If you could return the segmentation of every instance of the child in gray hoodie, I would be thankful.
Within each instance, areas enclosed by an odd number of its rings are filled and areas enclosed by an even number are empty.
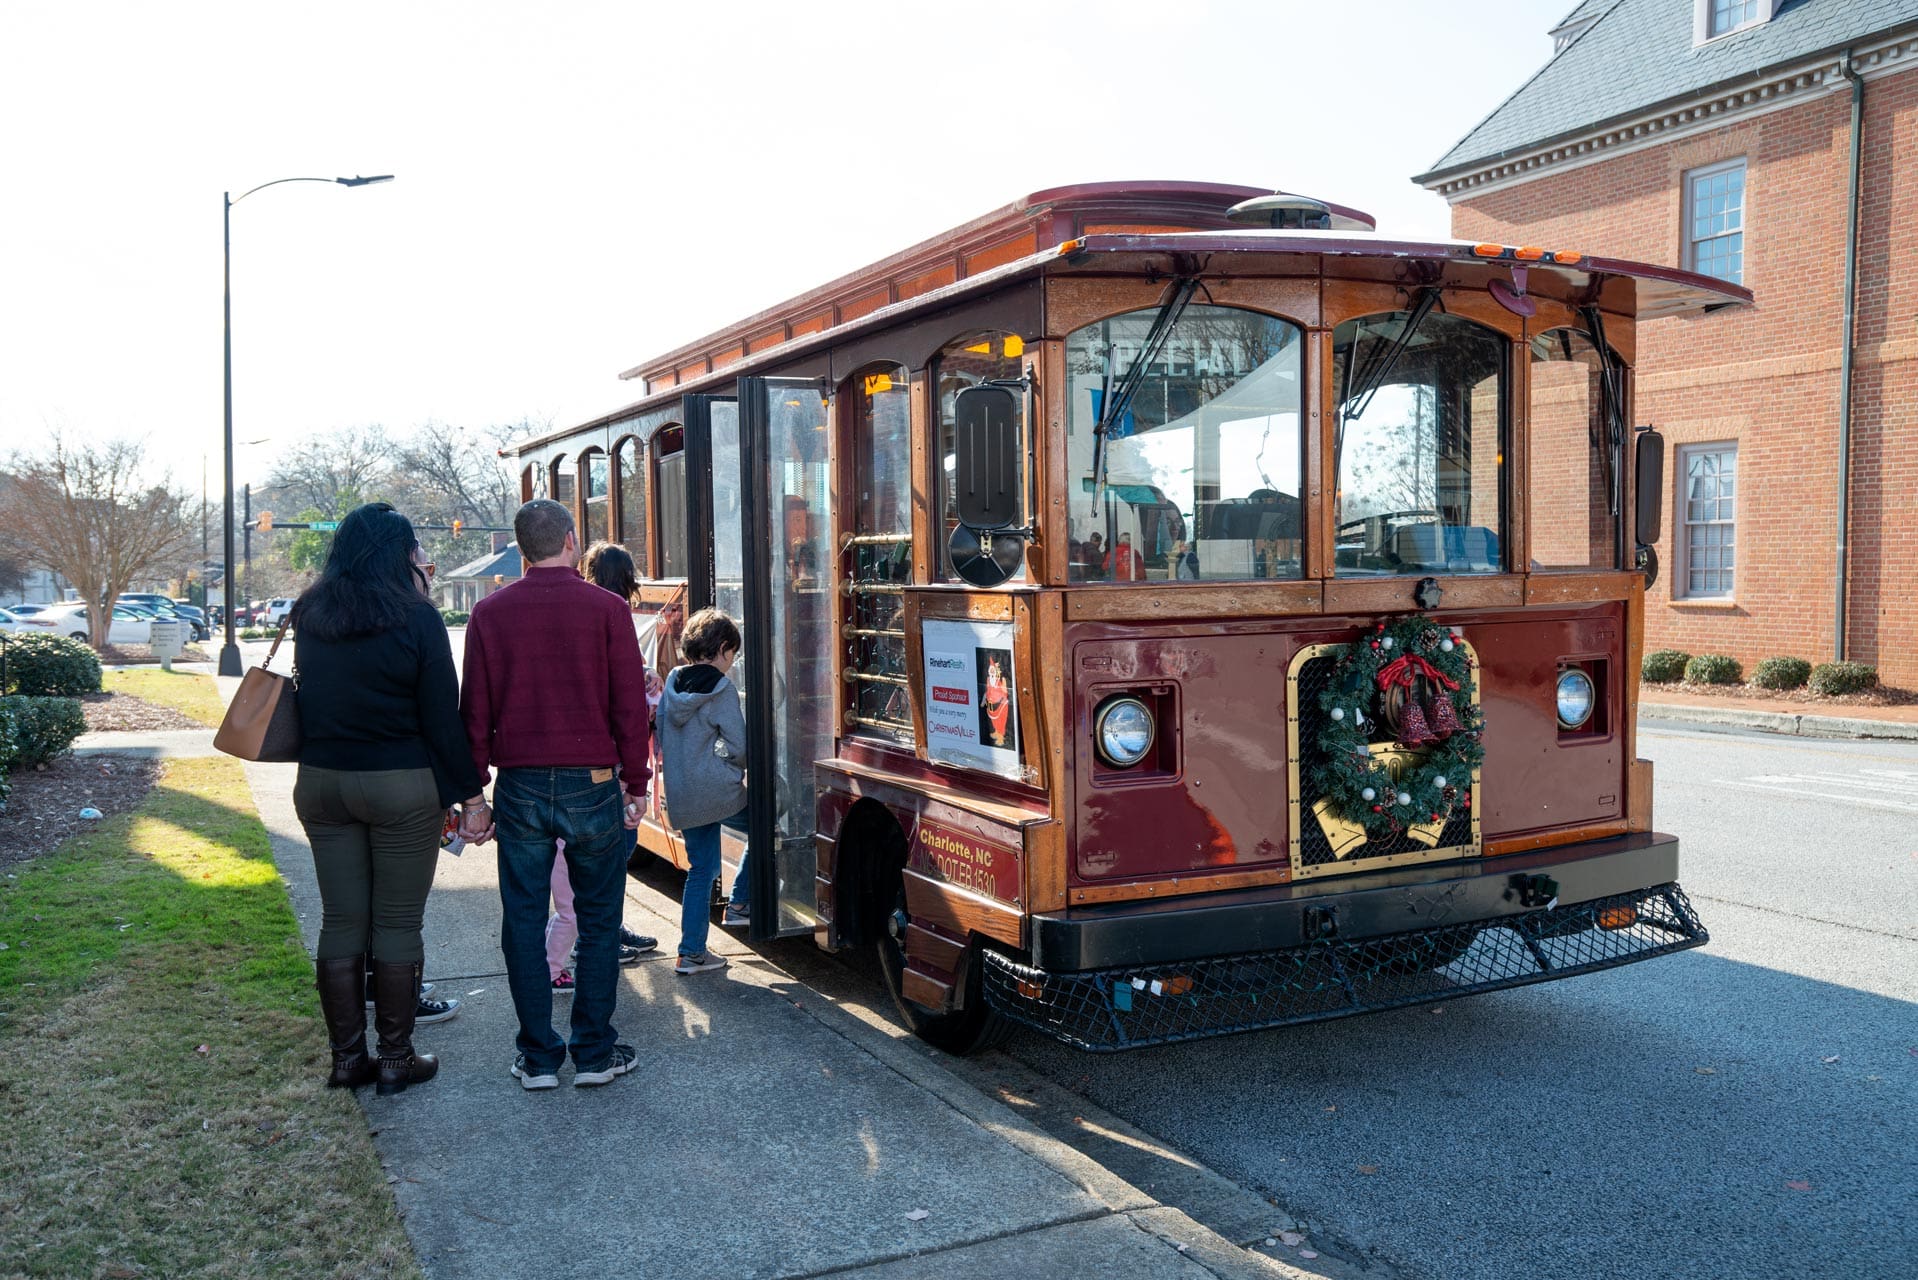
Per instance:
[[[723,969],[728,962],[706,950],[713,888],[720,871],[720,827],[745,807],[746,730],[737,689],[726,677],[741,647],[741,636],[735,622],[719,610],[707,608],[688,619],[679,644],[685,664],[674,669],[666,679],[654,724],[662,764],[666,817],[684,838],[689,867],[682,896],[682,931],[675,973],[686,975]]]

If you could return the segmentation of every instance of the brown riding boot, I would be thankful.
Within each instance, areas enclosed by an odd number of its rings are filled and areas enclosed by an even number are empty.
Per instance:
[[[374,1081],[376,1069],[366,1050],[366,1018],[362,998],[363,955],[320,959],[316,963],[316,982],[332,1052],[333,1066],[327,1082],[329,1087],[357,1088]]]
[[[431,1080],[437,1072],[438,1062],[433,1055],[415,1053],[411,1044],[417,1009],[421,965],[417,963],[392,964],[376,960],[374,964],[375,1026],[379,1036],[376,1093],[386,1095],[404,1091],[408,1086]]]

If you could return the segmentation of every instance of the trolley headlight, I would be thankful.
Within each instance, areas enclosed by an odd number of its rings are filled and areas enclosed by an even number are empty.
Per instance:
[[[1595,692],[1593,681],[1585,671],[1575,668],[1568,668],[1560,673],[1556,686],[1556,705],[1559,724],[1565,729],[1577,729],[1589,720],[1595,708]]]
[[[1150,751],[1156,735],[1155,718],[1148,707],[1136,697],[1123,696],[1110,699],[1100,706],[1094,715],[1094,732],[1096,748],[1102,760],[1113,767],[1126,768],[1139,763]]]

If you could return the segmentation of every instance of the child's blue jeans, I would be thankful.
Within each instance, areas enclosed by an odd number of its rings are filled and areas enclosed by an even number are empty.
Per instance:
[[[730,825],[736,830],[744,830],[744,810],[740,814],[722,821],[685,829],[681,832],[689,864],[681,902],[681,938],[677,953],[682,956],[703,954],[707,945],[714,888],[721,872],[721,827]],[[733,905],[743,910],[749,902],[749,882],[746,878],[746,860],[742,858],[740,873],[735,882],[731,899]]]

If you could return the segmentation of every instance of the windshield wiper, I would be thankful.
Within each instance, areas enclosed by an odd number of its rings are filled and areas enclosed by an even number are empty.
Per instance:
[[[1361,417],[1401,356],[1416,335],[1424,320],[1439,300],[1441,291],[1435,286],[1425,286],[1420,290],[1398,335],[1382,350],[1375,344],[1363,370],[1358,373],[1356,390],[1353,385],[1358,343],[1355,338],[1353,351],[1347,357],[1340,397],[1341,407],[1335,434],[1334,473],[1336,477],[1342,452],[1343,437],[1348,423]]]
[[[1105,487],[1106,443],[1111,427],[1121,420],[1180,317],[1199,287],[1197,276],[1184,276],[1176,279],[1160,308],[1138,354],[1115,389],[1112,384],[1114,346],[1108,343],[1100,417],[1094,427],[1095,446],[1094,473],[1095,512],[1102,511]]]
[[[1620,489],[1622,443],[1624,436],[1624,375],[1622,363],[1606,340],[1602,315],[1597,305],[1586,305],[1580,309],[1600,362],[1600,394],[1603,417],[1610,439],[1601,441],[1599,425],[1594,422],[1590,428],[1590,442],[1600,461],[1601,479],[1607,491],[1611,517],[1618,518],[1622,501]]]

